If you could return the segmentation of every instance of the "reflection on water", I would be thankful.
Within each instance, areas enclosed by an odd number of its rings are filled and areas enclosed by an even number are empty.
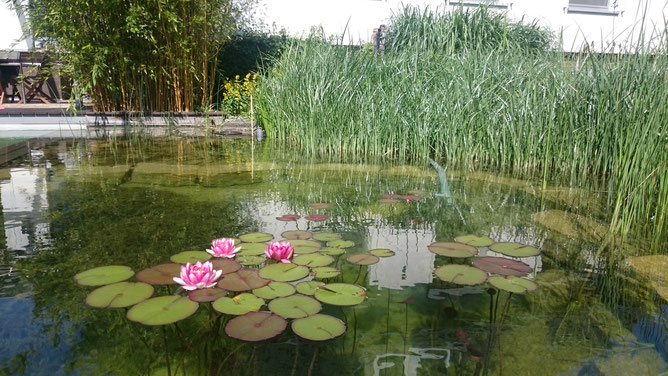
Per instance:
[[[43,144],[23,165],[4,169],[0,186],[5,240],[0,270],[3,349],[16,342],[15,349],[0,356],[0,373],[165,374],[218,374],[297,375],[316,374],[407,375],[535,374],[537,364],[545,375],[613,374],[617,363],[641,361],[648,365],[634,374],[666,373],[666,310],[649,283],[625,267],[619,251],[595,259],[597,242],[565,234],[573,205],[537,195],[530,181],[433,169],[431,165],[335,163],[328,161],[304,161],[262,144],[252,146],[242,140],[147,140],[142,138],[115,142],[92,140]],[[349,308],[325,307],[326,313],[342,319],[348,326],[344,336],[325,344],[304,346],[288,331],[269,344],[244,345],[220,334],[213,315],[204,304],[193,318],[162,328],[145,327],[127,320],[122,310],[95,310],[82,304],[88,290],[71,281],[75,273],[100,265],[123,264],[136,270],[168,260],[170,255],[187,250],[203,250],[213,238],[257,231],[270,232],[277,240],[287,230],[332,231],[355,243],[348,254],[386,247],[396,254],[366,268],[350,264],[340,255],[336,264],[342,274],[333,281],[363,284],[369,298],[363,304]],[[490,297],[487,286],[456,286],[432,277],[436,266],[466,262],[437,257],[426,248],[434,241],[450,241],[463,234],[487,235],[498,241],[515,241],[542,248],[542,255],[521,259],[533,268],[529,276],[541,286],[535,293],[523,296],[501,293]],[[404,194],[413,190],[426,191],[424,199],[383,203],[384,194]],[[585,216],[606,211],[600,207],[580,210],[576,226],[583,227],[602,219]],[[313,202],[329,202],[332,208],[322,212],[308,207]],[[304,215],[326,213],[327,221],[306,221]],[[288,213],[302,216],[299,220],[286,222],[275,219]],[[600,204],[578,191],[587,205]],[[483,246],[479,255],[499,256]],[[539,220],[535,213],[559,213]],[[443,177],[447,177],[447,197],[443,197]],[[491,303],[497,304],[499,313],[490,315]],[[600,273],[588,275],[594,264]]]

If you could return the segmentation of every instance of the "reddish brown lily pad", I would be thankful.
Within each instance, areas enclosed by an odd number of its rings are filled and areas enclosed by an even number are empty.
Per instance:
[[[214,270],[222,270],[222,275],[227,274],[235,272],[241,269],[243,266],[236,261],[231,259],[215,258],[209,262],[211,262]]]
[[[328,219],[329,217],[329,216],[322,214],[312,214],[307,216],[306,215],[305,219],[311,221],[324,221]]]
[[[305,239],[309,239],[311,238],[313,234],[311,232],[302,230],[294,230],[290,231],[286,231],[281,234],[281,236],[285,239],[290,240]]]
[[[223,289],[219,288],[210,288],[206,289],[199,289],[191,291],[188,294],[189,299],[198,302],[209,302],[214,301],[227,295],[227,291]]]
[[[378,263],[380,261],[379,257],[370,253],[359,253],[348,256],[347,261],[354,264],[359,265],[370,265]]]
[[[436,242],[429,245],[428,248],[432,253],[443,256],[457,258],[467,258],[472,257],[478,254],[478,248],[466,244],[453,242]]]
[[[402,195],[398,197],[408,202],[412,201],[416,201],[421,199],[421,197],[416,195]]]
[[[484,271],[494,274],[505,275],[520,276],[526,274],[531,270],[530,266],[525,263],[519,261],[501,257],[482,257],[473,261],[474,266]]]
[[[180,274],[181,264],[173,263],[166,263],[157,265],[144,269],[136,274],[137,280],[154,285],[162,285],[177,284],[173,279],[175,277],[179,277]]]
[[[287,326],[287,321],[283,318],[269,312],[250,312],[234,318],[229,321],[225,327],[225,331],[228,336],[242,341],[251,342],[256,342],[268,340],[277,336],[283,332]]]
[[[277,220],[284,221],[296,221],[301,218],[301,216],[293,214],[288,214],[278,217],[276,217]]]
[[[327,209],[331,208],[331,204],[327,203],[310,203],[309,206],[312,209]]]
[[[247,269],[243,269],[236,272],[227,274],[222,276],[217,285],[220,288],[230,291],[238,292],[251,290],[262,287],[270,283],[271,280],[260,277],[257,270]]]

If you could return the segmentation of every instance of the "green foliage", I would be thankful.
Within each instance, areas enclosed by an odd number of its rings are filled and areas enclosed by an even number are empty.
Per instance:
[[[262,68],[266,68],[270,67],[272,62],[279,57],[285,46],[290,40],[285,34],[273,34],[261,32],[248,31],[234,36],[224,44],[218,56],[218,69],[220,77],[224,77],[231,78],[237,75],[241,76],[249,72],[258,72]]]

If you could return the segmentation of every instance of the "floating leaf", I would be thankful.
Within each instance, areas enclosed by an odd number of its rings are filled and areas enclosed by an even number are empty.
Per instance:
[[[149,284],[141,282],[120,282],[97,288],[86,296],[86,303],[92,307],[103,308],[118,308],[131,306],[147,299],[153,294],[154,288]]]
[[[324,267],[320,267],[312,268],[312,274],[315,278],[319,279],[323,279],[332,278],[337,276],[340,274],[340,270],[337,269],[333,267],[326,266]]]
[[[307,295],[314,295],[315,292],[318,287],[325,285],[325,283],[320,281],[302,281],[304,282],[300,282],[296,285],[296,289],[300,294]]]
[[[269,279],[261,278],[257,270],[243,269],[233,273],[227,274],[222,276],[217,285],[220,288],[235,292],[248,291],[265,286],[271,282]]]
[[[466,265],[449,264],[437,268],[434,273],[441,280],[461,285],[475,285],[483,283],[487,280],[487,274],[483,271],[474,267]]]
[[[302,265],[310,267],[317,267],[326,266],[336,261],[332,257],[327,255],[316,253],[312,253],[310,254],[303,254],[295,257],[292,262],[298,265]]]
[[[457,258],[467,258],[472,257],[478,254],[477,248],[470,245],[460,243],[452,242],[436,242],[429,245],[428,248],[432,253],[443,256]]]
[[[388,249],[384,249],[380,248],[378,249],[374,249],[369,252],[370,253],[373,255],[380,257],[390,257],[395,255],[395,252],[392,251]]]
[[[127,313],[127,317],[129,320],[141,323],[145,325],[164,325],[176,322],[184,319],[190,316],[196,312],[199,304],[186,297],[170,295],[152,298],[142,302],[132,307]]]
[[[220,288],[214,287],[215,288],[200,289],[194,290],[189,292],[188,295],[189,299],[198,302],[211,302],[226,296],[228,292],[225,290]]]
[[[293,295],[286,297],[278,298],[271,301],[268,305],[269,310],[278,315],[287,319],[301,318],[315,314],[322,310],[321,303],[311,297],[302,295]]]
[[[312,341],[326,341],[337,337],[341,335],[345,332],[346,328],[345,324],[340,319],[324,314],[316,314],[311,316],[294,320],[291,326],[294,333],[300,337]]]
[[[237,254],[241,256],[241,255],[246,256],[251,256],[264,255],[265,250],[267,250],[267,244],[263,243],[242,243],[239,245],[241,248]]]
[[[347,248],[353,247],[355,244],[353,241],[340,239],[339,240],[335,240],[328,242],[327,243],[327,247],[340,248],[346,249]]]
[[[493,274],[508,275],[519,276],[527,273],[531,270],[530,266],[522,262],[515,260],[499,257],[481,257],[473,261],[474,266],[482,270]]]
[[[212,306],[215,310],[224,314],[235,315],[242,315],[252,311],[258,311],[264,304],[264,300],[250,293],[242,293],[231,298],[227,297],[222,297],[216,300],[212,304]]]
[[[492,244],[489,248],[493,251],[504,254],[505,255],[513,257],[525,257],[536,256],[540,254],[540,252],[537,248],[519,243],[511,242],[500,242]]]
[[[284,221],[295,221],[302,217],[298,216],[300,215],[287,214],[280,217],[276,217],[277,220]]]
[[[294,246],[294,252],[298,254],[307,254],[317,252],[321,248],[321,244],[317,241],[311,240],[295,239],[297,240],[289,240],[290,244]]]
[[[79,273],[74,276],[75,281],[81,285],[88,286],[100,286],[123,281],[133,276],[134,272],[132,269],[126,266],[114,265],[106,266],[90,269],[83,272]]]
[[[362,303],[366,297],[366,291],[361,286],[343,283],[331,283],[320,287],[315,292],[314,297],[318,300],[324,303],[339,306],[353,306]]]
[[[250,233],[242,235],[239,237],[242,242],[251,243],[256,243],[267,242],[273,239],[274,238],[272,234],[260,232],[256,232],[254,233]]]
[[[341,248],[337,248],[327,247],[328,248],[323,248],[317,251],[319,252],[319,253],[332,256],[335,256],[343,254],[346,252],[345,249]]]
[[[224,258],[215,258],[211,261],[214,270],[221,270],[223,274],[227,274],[235,272],[241,269],[242,265],[236,261],[232,259]]]
[[[312,221],[324,221],[328,219],[329,217],[329,216],[322,214],[311,214],[305,217],[303,217],[307,220]]]
[[[514,276],[510,275],[511,276],[493,276],[489,278],[489,283],[498,289],[507,291],[512,293],[519,294],[524,294],[536,290],[538,286],[536,283],[527,279]]]
[[[176,284],[176,282],[172,279],[180,275],[181,264],[175,263],[166,263],[157,265],[144,269],[136,274],[137,280],[154,285],[163,285]]]
[[[277,336],[283,332],[287,326],[287,321],[283,318],[269,312],[250,312],[232,319],[225,325],[225,332],[229,337],[248,342],[256,342],[268,340]]]
[[[264,262],[266,258],[263,256],[241,255],[236,257],[237,260],[241,265],[248,266],[260,265]]]
[[[171,256],[170,259],[173,263],[185,264],[189,263],[194,264],[197,262],[202,262],[210,259],[213,257],[209,253],[202,251],[185,251]]]
[[[407,202],[420,200],[421,198],[420,196],[414,195],[403,195],[399,196],[399,197]]]
[[[294,230],[290,231],[286,231],[281,234],[281,236],[285,239],[290,240],[305,239],[309,239],[312,237],[312,233],[308,231],[300,230]]]
[[[278,282],[272,281],[267,285],[258,289],[252,290],[253,294],[263,299],[270,300],[275,298],[289,296],[294,294],[296,290],[294,286],[288,283],[282,282]]]
[[[310,203],[308,206],[312,209],[318,209],[316,210],[323,209],[327,209],[331,208],[331,204],[327,203]]]
[[[380,261],[379,257],[374,255],[370,253],[356,253],[358,254],[353,254],[347,257],[347,261],[354,264],[359,265],[370,265],[378,263]]]
[[[495,242],[492,239],[486,236],[468,235],[465,235],[454,238],[456,242],[470,245],[476,247],[485,247],[489,246]]]
[[[336,233],[330,232],[319,232],[321,233],[317,233],[313,234],[313,239],[324,242],[332,241],[336,240],[341,239],[341,235]]]
[[[277,263],[268,265],[259,270],[259,274],[261,277],[270,279],[275,281],[284,282],[295,281],[304,278],[309,274],[309,270],[307,267],[290,263]]]

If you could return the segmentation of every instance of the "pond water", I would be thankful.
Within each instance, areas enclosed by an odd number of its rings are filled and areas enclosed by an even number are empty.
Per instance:
[[[0,265],[0,374],[219,375],[656,375],[668,372],[664,270],[667,264],[663,256],[635,257],[643,253],[629,243],[615,252],[598,249],[605,231],[606,195],[594,185],[585,189],[549,185],[542,194],[540,183],[490,173],[446,171],[445,182],[430,164],[321,161],[306,160],[295,152],[245,140],[149,139],[137,137],[109,141],[92,139],[31,142],[31,158],[0,170],[0,190],[4,227]],[[169,261],[173,255],[186,251],[205,251],[213,239],[262,232],[277,240],[294,230],[335,234],[352,243],[332,251],[323,240],[319,246],[335,254],[331,266],[340,272],[319,280],[310,274],[304,279],[362,286],[366,297],[359,304],[344,306],[322,303],[322,313],[340,319],[346,331],[332,340],[316,342],[300,339],[290,325],[270,341],[247,343],[227,336],[225,328],[233,316],[221,314],[208,303],[200,303],[195,314],[172,325],[148,326],[127,319],[128,308],[103,309],[87,306],[84,299],[94,288],[75,283],[74,275],[104,265],[125,265],[136,271]],[[434,275],[435,269],[450,264],[468,265],[484,256],[511,258],[482,245],[473,258],[455,258],[434,254],[429,247],[433,242],[449,242],[468,234],[488,237],[497,242],[516,242],[538,248],[541,254],[517,259],[532,269],[522,277],[538,285],[535,291],[511,294],[489,282],[465,286],[444,281]],[[349,262],[347,258],[379,249],[393,251],[365,266]],[[153,296],[185,293],[173,286],[156,285]],[[276,219],[290,214],[301,217],[295,220]],[[243,267],[259,270],[266,262]]]

